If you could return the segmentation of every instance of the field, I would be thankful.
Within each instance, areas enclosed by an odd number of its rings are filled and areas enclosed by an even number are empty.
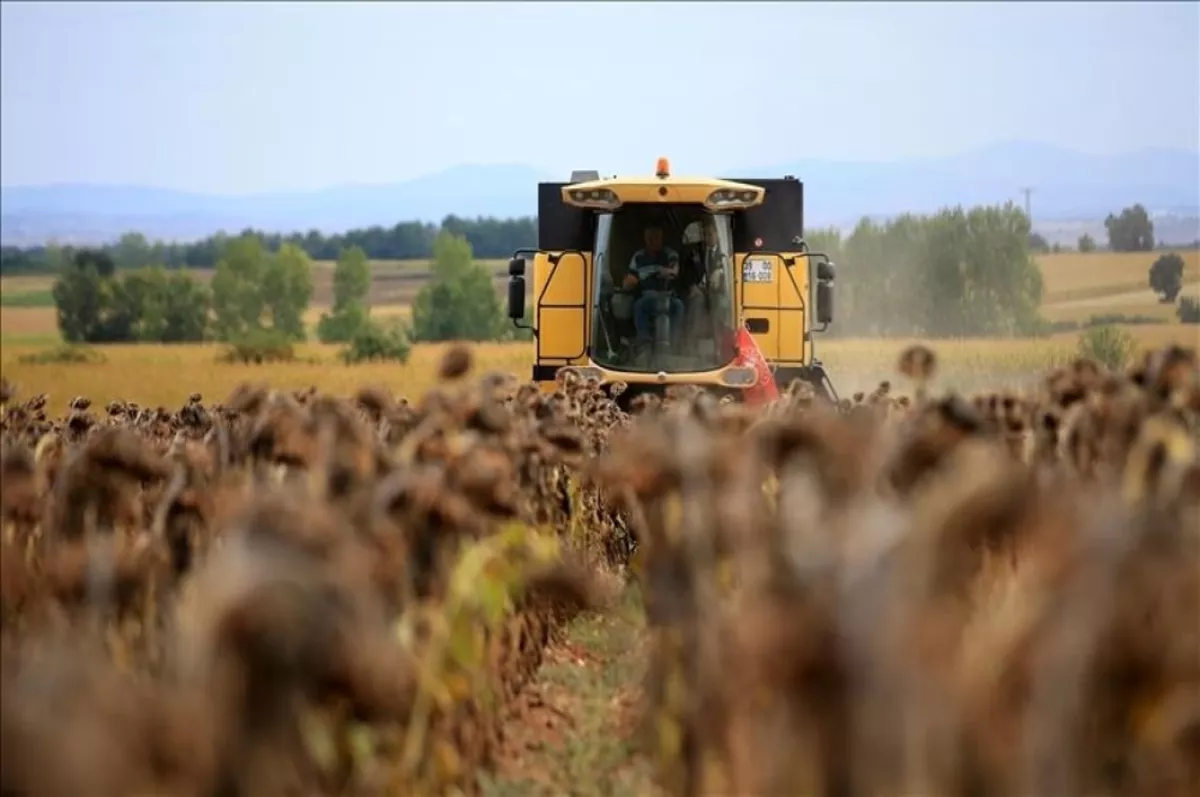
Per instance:
[[[1068,340],[1047,343],[846,341],[825,346],[845,378],[889,379],[892,387],[832,409],[799,392],[752,409],[683,394],[625,412],[592,386],[568,381],[550,396],[482,374],[519,368],[524,346],[420,347],[406,368],[332,366],[323,347],[304,348],[312,363],[256,368],[212,365],[212,347],[106,347],[104,365],[21,366],[5,346],[0,511],[0,794],[57,795],[454,795],[639,796],[1064,794],[1185,797],[1200,785],[1200,366],[1194,352],[1156,351],[1126,377],[1087,363],[1066,364]],[[1000,378],[1043,387],[1026,395],[994,394],[964,402],[944,386]]]
[[[425,261],[376,261],[371,261],[372,281],[369,299],[373,306],[405,305],[410,304],[417,291],[429,275],[429,263]],[[34,302],[46,302],[54,278],[47,276],[11,276],[0,279],[0,306],[18,306]],[[334,263],[330,261],[316,261],[313,265],[314,292],[312,302],[315,307],[328,307],[332,300],[332,280]],[[507,273],[507,261],[495,260],[480,260],[481,264],[496,274],[498,286],[502,284],[502,279]],[[210,282],[213,274],[213,269],[191,269],[186,272],[202,283]],[[52,300],[45,304],[52,307]]]
[[[412,359],[404,366],[383,363],[346,366],[336,359],[338,346],[308,343],[297,348],[297,362],[262,365],[217,363],[217,345],[116,345],[100,347],[106,362],[95,364],[53,365],[21,363],[21,357],[42,350],[45,344],[10,342],[0,351],[0,374],[25,386],[29,391],[48,394],[51,409],[61,412],[73,396],[85,395],[101,403],[127,397],[151,407],[179,408],[194,390],[215,398],[223,397],[242,381],[263,381],[277,388],[296,390],[312,387],[342,395],[363,384],[377,384],[401,395],[418,396],[430,388],[436,377],[436,366],[446,345],[416,345]],[[1077,354],[1076,335],[1065,333],[1041,340],[966,340],[938,342],[943,364],[938,383],[963,391],[1030,387],[1042,371],[1065,362]],[[844,396],[874,389],[881,380],[890,379],[900,352],[914,341],[858,339],[821,341],[818,352],[829,368],[837,390]],[[474,347],[481,368],[526,376],[530,370],[532,352],[529,343],[494,343]],[[1170,344],[1197,345],[1196,326],[1174,325],[1139,325],[1129,327],[1142,351]]]
[[[1120,253],[1096,252],[1092,253],[1065,253],[1046,255],[1037,258],[1044,279],[1043,316],[1052,321],[1085,321],[1093,315],[1113,314],[1156,319],[1167,324],[1176,320],[1174,304],[1163,304],[1146,283],[1149,267],[1162,253]],[[1185,262],[1184,289],[1181,295],[1200,299],[1200,250],[1179,251]]]
[[[0,791],[42,797],[64,794],[257,794],[693,797],[708,794],[987,794],[1067,793],[1058,781],[1022,781],[1015,772],[1077,778],[1084,794],[1171,797],[1200,793],[1200,703],[1200,577],[1191,565],[1200,555],[1200,374],[1193,363],[1150,361],[1143,384],[1115,394],[1088,370],[1064,370],[1078,355],[1078,331],[1032,340],[938,340],[936,373],[915,383],[896,368],[920,341],[819,338],[818,352],[849,409],[828,415],[791,396],[766,412],[697,406],[682,414],[627,416],[582,385],[550,397],[512,396],[512,382],[444,381],[460,347],[418,344],[408,364],[342,365],[334,345],[301,344],[294,362],[256,366],[219,363],[217,345],[104,345],[99,362],[65,365],[22,362],[59,340],[46,278],[0,280],[0,377],[18,390],[3,418],[0,578]],[[1180,324],[1143,283],[1153,255],[1095,254],[1039,257],[1046,286],[1043,316],[1060,323],[1119,313],[1141,356],[1172,344],[1200,347],[1200,327]],[[373,263],[372,313],[405,317],[428,269],[425,263]],[[475,374],[528,374],[532,348],[521,343],[471,346]],[[330,301],[332,264],[317,264],[310,330]],[[1113,520],[1129,541],[1123,564],[1106,560]],[[1200,295],[1200,259],[1186,251],[1185,295]],[[991,395],[971,403],[938,401],[945,391]],[[1119,582],[1120,608],[1105,609],[1104,595]],[[241,683],[255,684],[253,712],[240,695]],[[1073,744],[1074,760],[1045,741]]]
[[[0,342],[44,345],[57,339],[57,326],[50,289],[53,279],[45,276],[16,276],[0,278]],[[372,281],[369,296],[373,312],[381,317],[396,316],[408,318],[411,312],[411,304],[424,281],[428,278],[429,264],[425,261],[372,261]],[[327,311],[332,301],[332,278],[334,263],[318,260],[314,265],[314,295],[304,320],[312,331],[322,314]],[[481,260],[482,264],[496,274],[495,284],[498,292],[503,292],[507,261]],[[211,269],[197,269],[187,272],[202,282],[210,281],[213,273]]]
[[[345,394],[364,384],[376,384],[400,395],[419,396],[432,386],[436,378],[436,365],[447,347],[442,345],[417,345],[409,362],[402,366],[394,364],[370,364],[346,366],[336,359],[337,345],[307,344],[297,348],[297,362],[257,366],[215,362],[220,347],[212,345],[114,345],[101,348],[106,361],[102,364],[50,365],[27,365],[19,362],[21,356],[43,348],[37,345],[8,344],[0,356],[0,373],[31,392],[48,394],[53,411],[62,411],[73,396],[86,395],[102,405],[116,399],[130,399],[147,406],[177,408],[186,402],[191,392],[200,391],[206,398],[221,399],[244,381],[263,381],[277,388],[299,390],[314,386],[324,391]],[[476,347],[476,356],[482,367],[507,372],[528,372],[530,353],[527,345],[489,344]]]
[[[1085,322],[1094,315],[1116,314],[1169,324],[1176,322],[1174,305],[1162,304],[1145,283],[1149,265],[1162,253],[1096,253],[1047,254],[1036,258],[1043,274],[1045,289],[1042,313],[1050,321]],[[54,340],[57,330],[50,293],[51,278],[21,276],[0,278],[0,340],[10,343],[45,344]],[[372,280],[370,295],[373,312],[386,316],[408,317],[412,300],[429,273],[427,261],[372,261]],[[318,260],[314,270],[314,297],[305,318],[311,330],[331,302],[333,263]],[[1200,298],[1200,250],[1180,251],[1185,261],[1184,295]],[[481,262],[494,273],[497,292],[504,292],[505,261],[487,260]],[[211,270],[190,271],[203,282],[211,279]]]
[[[11,303],[0,307],[0,373],[46,395],[59,411],[72,396],[86,394],[102,402],[129,397],[129,384],[138,385],[135,400],[153,406],[178,407],[194,388],[212,396],[224,396],[243,379],[261,379],[280,387],[295,389],[312,386],[339,393],[369,381],[412,396],[428,389],[441,347],[418,346],[413,361],[403,367],[388,365],[345,366],[335,360],[336,348],[313,343],[300,348],[300,362],[260,367],[217,364],[215,346],[105,346],[106,364],[63,367],[20,364],[19,358],[58,340],[53,307],[20,306],[19,297],[43,295],[51,282],[45,277],[11,277],[0,281],[0,293]],[[1046,289],[1043,312],[1050,320],[1086,320],[1095,315],[1110,313],[1159,319],[1159,323],[1124,325],[1143,350],[1173,342],[1200,346],[1200,327],[1174,323],[1172,306],[1161,304],[1147,287],[1129,289],[1143,281],[1153,254],[1052,254],[1040,258]],[[943,342],[945,384],[964,390],[1027,386],[1035,374],[1074,355],[1078,334],[1062,333],[1043,340],[990,341],[985,339]],[[830,369],[837,388],[845,395],[871,390],[892,371],[898,352],[912,341],[820,339],[818,353]],[[425,262],[375,262],[371,292],[374,314],[408,317],[411,301],[429,267]],[[481,346],[478,357],[486,367],[523,374],[528,373],[530,348],[522,344]],[[329,305],[333,264],[317,263],[314,301],[305,318],[311,329]],[[1184,251],[1186,292],[1200,293],[1200,252]],[[503,263],[486,260],[488,267],[503,272]],[[190,385],[178,379],[180,372],[193,376]],[[200,271],[201,280],[212,274]]]

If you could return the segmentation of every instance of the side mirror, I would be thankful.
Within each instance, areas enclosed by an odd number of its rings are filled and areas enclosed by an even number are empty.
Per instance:
[[[525,315],[526,283],[524,276],[518,274],[510,276],[508,284],[508,315],[511,320],[518,322],[524,319]],[[524,260],[515,260],[512,262],[520,262],[523,268]],[[510,272],[513,265],[510,264]]]
[[[831,282],[835,279],[836,269],[833,263],[827,260],[822,260],[817,262],[816,275],[818,282]]]
[[[526,263],[524,257],[513,257],[509,263],[508,272],[510,277],[524,277],[526,270]]]
[[[823,325],[827,325],[831,323],[833,319],[833,306],[832,283],[821,281],[816,284],[816,319],[819,324]]]

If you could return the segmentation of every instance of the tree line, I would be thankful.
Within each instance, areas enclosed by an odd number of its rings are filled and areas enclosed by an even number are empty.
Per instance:
[[[184,270],[169,271],[160,264],[119,270],[109,251],[89,249],[77,250],[54,266],[59,275],[51,288],[60,332],[68,343],[163,342],[216,341],[229,344],[238,359],[289,358],[292,344],[307,339],[305,319],[314,292],[312,259],[301,246],[285,242],[274,252],[253,232],[226,240],[219,254],[211,281],[205,285]],[[348,344],[342,355],[348,362],[369,359],[406,360],[412,341],[515,339],[520,332],[508,324],[488,268],[476,260],[466,237],[443,230],[433,239],[430,277],[414,299],[411,324],[372,318],[369,298],[371,276],[367,253],[359,246],[348,246],[337,253],[333,277],[333,303],[316,324],[317,337],[323,342]]]
[[[343,250],[358,246],[370,260],[432,259],[435,239],[444,231],[468,241],[476,258],[505,259],[518,249],[536,246],[536,217],[470,219],[449,215],[438,225],[414,221],[400,222],[391,227],[375,226],[327,235],[315,230],[285,234],[246,229],[236,236],[219,233],[191,243],[150,241],[140,232],[127,232],[115,243],[98,248],[120,269],[159,265],[167,269],[214,268],[230,239],[254,236],[268,252],[279,252],[285,244],[297,247],[313,260],[335,260]],[[1110,251],[1148,251],[1155,248],[1154,225],[1144,207],[1138,203],[1104,220]],[[61,260],[61,251],[55,246],[0,247],[0,274],[43,273],[53,271]],[[1047,252],[1054,250],[1041,235],[1030,232],[1030,247],[1036,251]],[[1098,245],[1087,233],[1078,240],[1079,252],[1096,251]]]
[[[847,237],[832,229],[810,231],[807,238],[811,250],[827,253],[838,265],[834,334],[862,336],[930,336],[1019,335],[1035,333],[1044,326],[1038,311],[1043,291],[1042,278],[1031,251],[1029,218],[1012,203],[1004,206],[947,209],[930,216],[908,214],[883,223],[864,219]],[[298,244],[284,243],[274,252],[256,235],[248,233],[223,243],[210,283],[203,284],[184,271],[170,271],[159,265],[121,270],[107,251],[79,250],[61,265],[52,291],[63,336],[69,342],[157,341],[168,342],[214,340],[240,346],[253,356],[287,347],[308,337],[304,317],[313,296],[312,259]],[[506,339],[518,333],[506,320],[490,269],[477,261],[467,237],[442,230],[433,240],[430,277],[413,302],[411,326],[401,329],[372,318],[369,297],[371,278],[368,254],[361,246],[349,246],[336,253],[332,304],[315,325],[321,341],[348,344],[348,358],[361,349],[384,357],[388,351],[405,351],[409,341]]]
[[[847,237],[835,229],[813,230],[805,237],[812,251],[828,254],[838,266],[835,297],[838,307],[831,334],[855,336],[927,336],[931,337],[1035,334],[1044,326],[1038,311],[1043,292],[1042,275],[1033,258],[1030,242],[1030,221],[1023,211],[1012,205],[946,209],[934,215],[907,214],[881,223],[864,218]]]
[[[157,265],[169,269],[214,268],[231,240],[254,236],[268,252],[277,253],[286,245],[301,249],[311,260],[334,260],[346,249],[357,247],[371,260],[429,259],[433,257],[435,241],[442,232],[461,237],[470,244],[475,257],[486,259],[508,258],[517,249],[536,245],[536,219],[529,217],[503,219],[490,217],[468,219],[450,215],[437,225],[415,221],[401,222],[391,227],[375,226],[328,235],[316,230],[283,234],[247,229],[233,237],[223,232],[189,243],[151,241],[139,232],[125,233],[117,242],[93,249],[106,255],[118,269],[138,268]],[[61,260],[61,248],[50,246],[0,248],[0,275],[43,273],[53,271]]]
[[[52,290],[62,333],[67,341],[105,342],[128,341],[273,340],[288,344],[307,337],[303,317],[312,299],[312,247],[322,259],[336,260],[333,305],[316,326],[319,338],[328,342],[352,342],[359,333],[381,334],[382,327],[371,318],[368,302],[371,250],[357,243],[331,250],[315,238],[308,245],[251,230],[231,239],[218,236],[196,245],[211,246],[214,275],[208,286],[166,263],[118,258],[140,250],[126,238],[111,248],[51,251],[45,267],[60,274]],[[907,214],[882,223],[863,219],[848,236],[833,229],[809,231],[808,240],[812,249],[828,253],[839,265],[835,335],[1015,335],[1036,333],[1045,327],[1038,311],[1043,291],[1041,274],[1032,256],[1037,246],[1027,215],[1011,202],[1003,206],[949,208],[932,215]],[[411,340],[502,339],[516,334],[505,320],[489,269],[479,263],[469,234],[495,233],[491,246],[526,223],[533,238],[532,220],[468,222],[450,217],[431,239],[428,254],[432,261],[430,277],[413,304]],[[1143,247],[1153,240],[1152,223],[1137,205],[1110,219],[1110,245]],[[1169,261],[1152,269],[1150,284],[1172,300],[1182,278],[1182,262]],[[368,230],[350,232],[334,240],[373,242]],[[520,248],[523,242],[514,238],[488,254]]]

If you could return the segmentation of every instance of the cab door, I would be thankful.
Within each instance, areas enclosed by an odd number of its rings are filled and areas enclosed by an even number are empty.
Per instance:
[[[586,360],[588,352],[589,305],[594,217],[593,212],[566,205],[561,198],[562,183],[539,183],[538,250],[533,263],[533,288],[536,361],[539,365],[559,365],[579,363]]]
[[[804,365],[808,359],[808,263],[799,246],[803,235],[803,184],[794,179],[754,179],[728,178],[736,181],[765,188],[764,204],[738,213],[734,219],[734,238],[741,318],[767,360],[780,365]]]
[[[587,333],[589,322],[589,288],[591,281],[591,253],[578,251],[539,251],[534,260],[535,319],[537,356],[538,363],[553,364],[566,364],[579,362],[588,356]]]

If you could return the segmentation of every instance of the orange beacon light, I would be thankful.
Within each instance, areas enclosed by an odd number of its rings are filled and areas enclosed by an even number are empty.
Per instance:
[[[659,178],[665,178],[669,176],[669,163],[667,158],[663,157],[658,157],[656,165],[656,176]]]

